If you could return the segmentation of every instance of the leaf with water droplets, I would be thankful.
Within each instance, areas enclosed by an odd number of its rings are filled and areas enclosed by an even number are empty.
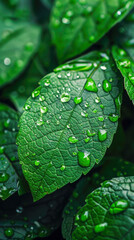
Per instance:
[[[63,213],[62,232],[63,237],[67,240],[72,240],[72,237],[71,237],[73,229],[75,228],[74,223],[74,219],[79,217],[77,214],[78,209],[84,205],[86,196],[98,187],[99,187],[101,182],[105,180],[104,184],[106,185],[104,186],[110,186],[110,182],[109,180],[114,177],[125,176],[129,176],[133,175],[134,168],[134,164],[118,158],[109,157],[104,159],[105,161],[103,166],[98,168],[89,176],[83,177],[77,184],[67,204],[64,209]],[[107,224],[105,222],[101,223],[97,225],[96,224],[95,231],[97,232],[101,232],[105,228]]]
[[[132,8],[134,6],[134,2],[131,0],[126,1],[122,0],[114,1],[104,0],[106,1],[97,0],[91,1],[93,0],[83,0],[85,1],[79,0],[75,1],[65,0],[66,1],[60,0],[56,0],[52,11],[51,20],[51,25],[50,25],[53,42],[56,46],[58,58],[62,61],[76,56],[81,53],[87,49],[95,43],[107,32],[117,23],[123,19]]]
[[[97,189],[88,195],[85,201],[86,203],[77,213],[74,225],[74,230],[72,234],[72,240],[79,240],[83,239],[88,240],[92,239],[96,240],[107,239],[115,239],[115,235],[117,240],[124,239],[134,239],[134,231],[133,229],[134,225],[134,221],[133,217],[134,213],[134,187],[133,189],[134,183],[134,177],[120,177],[118,178],[114,178],[107,183],[107,186],[105,182],[101,184],[101,187]],[[87,217],[83,224],[83,217],[86,214]]]
[[[34,204],[30,193],[20,197],[16,195],[11,197],[5,201],[0,200],[0,214],[1,212],[0,221],[0,238],[3,240],[11,239],[14,240],[31,240],[39,238],[47,238],[51,234],[60,226],[61,222],[61,217],[65,201],[67,200],[70,193],[72,191],[71,186],[68,186],[63,189],[57,191],[51,195],[47,196]]]
[[[40,34],[40,29],[38,26],[30,24],[24,24],[9,19],[3,23],[2,21],[3,26],[1,30],[0,29],[2,36],[8,29],[8,35],[0,39],[0,48],[1,52],[0,57],[0,66],[1,70],[0,79],[0,87],[10,82],[16,78],[20,73],[22,73],[25,68],[29,62],[31,58],[36,51],[38,46]]]
[[[21,194],[25,193],[26,189],[24,188],[26,187],[25,183],[20,164],[19,165],[18,158],[16,142],[16,136],[18,132],[18,125],[19,115],[15,111],[8,107],[2,104],[0,104],[0,197],[4,200],[8,198],[10,196],[15,192],[17,191]]]
[[[19,157],[22,164],[23,172],[28,182],[35,201],[41,198],[47,193],[49,194],[57,189],[62,187],[67,183],[76,181],[82,174],[86,174],[92,169],[96,162],[99,163],[103,157],[107,149],[110,145],[117,128],[118,121],[112,122],[109,118],[109,114],[119,114],[119,109],[116,107],[115,100],[121,93],[122,85],[120,79],[120,74],[117,70],[115,73],[115,66],[111,57],[109,55],[109,60],[105,62],[100,62],[102,58],[100,52],[93,52],[75,60],[75,63],[83,62],[87,66],[90,62],[92,66],[90,70],[85,67],[78,71],[72,68],[74,61],[65,64],[65,69],[63,65],[61,71],[61,66],[56,69],[54,73],[49,74],[40,81],[40,87],[34,90],[35,95],[30,97],[26,103],[32,107],[28,110],[24,110],[19,123],[20,129],[18,137],[19,153]],[[110,82],[111,91],[105,92],[102,85],[104,80],[110,81],[111,77],[114,81]],[[35,160],[40,162],[39,167],[35,166]],[[45,101],[41,102],[40,100],[40,96],[44,96]],[[46,113],[41,113],[40,109],[47,109]],[[66,66],[71,66],[71,71],[66,70]],[[26,159],[25,154],[28,150],[30,154]],[[99,116],[103,116],[104,121],[100,121]],[[49,85],[46,87],[46,81],[49,81]],[[42,191],[40,191],[40,186],[44,187]],[[79,99],[83,101],[77,104]],[[90,141],[84,140],[90,137]],[[85,106],[85,102],[90,104]],[[102,104],[104,108],[99,107]],[[64,169],[60,170],[63,165]],[[101,83],[101,87],[97,86]],[[77,98],[77,102],[73,100]],[[35,153],[33,158],[33,152]]]

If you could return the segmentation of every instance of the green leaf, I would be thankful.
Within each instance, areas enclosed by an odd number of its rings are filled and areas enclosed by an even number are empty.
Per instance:
[[[8,200],[0,203],[0,214],[1,212],[0,221],[0,235],[2,240],[12,239],[15,240],[30,240],[34,239],[38,237],[44,238],[48,236],[60,226],[61,222],[62,211],[64,206],[64,204],[68,197],[70,189],[72,188],[68,187],[57,191],[51,195],[47,196],[36,203],[33,203],[31,195],[27,194],[21,197],[15,195]]]
[[[0,87],[12,81],[13,80],[22,72],[29,62],[31,58],[36,51],[38,46],[40,34],[40,29],[38,26],[30,24],[19,23],[9,19],[4,21],[0,21],[2,28],[0,28],[0,34],[1,38],[0,39],[0,48],[1,52],[0,59],[0,67],[1,71],[0,80]]]
[[[125,240],[129,239],[133,239],[134,235],[134,197],[133,199],[134,193],[134,187],[133,189],[134,181],[134,177],[122,177],[118,178],[115,178],[110,181],[106,181],[100,185],[101,187],[92,192],[86,199],[86,203],[79,211],[76,216],[75,223],[76,228],[73,232],[72,236],[72,240],[82,240],[80,239],[87,240],[92,239],[96,240],[109,239],[107,240],[114,239],[123,239]]]
[[[26,192],[27,187],[23,177],[21,167],[18,161],[18,156],[16,142],[16,136],[18,132],[18,123],[19,115],[15,111],[8,107],[2,104],[0,104],[0,197],[4,200],[11,196],[14,192],[19,191],[20,195]]]
[[[70,198],[68,203],[65,208],[63,213],[62,232],[63,237],[67,240],[71,240],[72,231],[74,230],[74,226],[73,225],[75,216],[79,208],[83,206],[84,205],[86,196],[90,193],[96,188],[99,187],[100,183],[105,180],[109,180],[114,177],[125,176],[129,176],[133,175],[134,169],[134,164],[123,160],[118,158],[110,158],[110,157],[105,159],[105,163],[104,164],[101,168],[97,168],[95,172],[89,177],[88,176],[81,179],[76,186],[75,190]]]
[[[82,174],[86,174],[92,169],[95,164],[100,162],[104,155],[107,149],[111,144],[114,134],[116,131],[120,108],[120,104],[119,97],[122,91],[122,86],[120,74],[116,69],[112,58],[104,53],[97,52],[93,52],[89,54],[59,67],[52,73],[43,78],[40,82],[40,86],[32,94],[26,103],[25,110],[20,119],[20,128],[18,137],[19,153],[19,158],[22,164],[23,172],[29,184],[35,201],[63,186],[79,179]]]
[[[107,0],[103,1],[99,0],[78,0],[80,1],[74,0],[56,0],[55,5],[52,12],[51,21],[51,27],[50,25],[53,41],[57,50],[57,54],[60,61],[63,61],[67,59],[75,56],[81,53],[87,49],[95,43],[107,32],[117,23],[122,20],[131,9],[134,5],[133,1],[116,0],[112,1]]]
[[[116,39],[116,41],[118,45],[117,46],[113,46],[112,50],[113,56],[116,62],[118,68],[122,74],[124,78],[124,85],[127,92],[129,96],[133,103],[134,105],[134,21],[131,20],[131,18],[134,14],[134,13],[133,13],[129,15],[128,19],[124,21],[122,25],[120,25],[118,31],[120,30],[118,37],[119,38],[121,39],[120,42]],[[123,30],[122,32],[121,30],[122,28]]]

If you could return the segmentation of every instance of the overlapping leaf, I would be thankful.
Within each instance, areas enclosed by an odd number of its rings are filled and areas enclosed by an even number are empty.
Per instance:
[[[73,232],[72,237],[73,240],[80,240],[82,239],[87,240],[92,239],[96,240],[109,239],[119,239],[129,240],[133,239],[134,235],[134,217],[133,219],[134,211],[134,191],[133,187],[134,183],[134,177],[122,177],[118,178],[115,178],[110,181],[105,181],[100,188],[97,189],[87,196],[86,203],[79,211],[76,216],[75,224],[76,228]]]
[[[50,193],[70,182],[76,181],[82,174],[86,174],[92,169],[95,164],[100,162],[111,143],[114,135],[116,131],[120,108],[120,104],[119,97],[121,93],[122,85],[119,72],[115,72],[115,66],[113,60],[106,53],[93,52],[81,58],[61,66],[56,69],[54,73],[49,74],[40,81],[40,87],[35,90],[27,101],[25,106],[25,110],[20,120],[20,129],[18,137],[19,153],[19,157],[22,164],[23,172],[29,183],[34,199],[37,200],[45,195]]]
[[[73,239],[72,238],[72,232],[74,229],[74,222],[76,214],[79,208],[83,206],[85,201],[85,199],[89,193],[90,193],[98,187],[99,187],[100,183],[105,180],[109,180],[114,177],[125,176],[132,176],[134,171],[134,164],[131,163],[117,158],[110,158],[106,159],[105,160],[105,164],[99,169],[97,168],[95,172],[89,177],[87,176],[80,180],[76,186],[76,188],[73,193],[69,200],[69,201],[65,208],[63,213],[62,232],[64,239],[69,240]]]
[[[58,58],[62,61],[72,57],[76,56],[84,51],[96,42],[118,22],[122,20],[123,18],[129,11],[134,5],[133,1],[116,0],[112,1],[107,0],[103,1],[99,0],[78,0],[80,1],[74,0],[56,0],[55,5],[53,9],[51,20],[51,29],[53,41],[56,47],[57,51]]]
[[[21,167],[18,161],[18,156],[16,142],[16,136],[18,132],[18,123],[19,115],[15,111],[8,107],[2,104],[0,104],[0,197],[4,200],[8,198],[10,196],[15,192],[19,190],[20,194],[23,194],[27,189],[27,184],[25,184],[22,172]]]

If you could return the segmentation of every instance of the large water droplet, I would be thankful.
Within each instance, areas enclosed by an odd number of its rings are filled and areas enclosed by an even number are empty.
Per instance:
[[[90,212],[86,211],[85,212],[81,214],[80,219],[82,222],[85,222],[88,218],[89,213]]]
[[[129,204],[127,200],[121,199],[115,202],[111,205],[109,210],[112,215],[122,212],[128,208]]]
[[[9,178],[9,174],[5,173],[0,173],[0,183],[7,182]]]
[[[109,120],[112,122],[114,122],[118,121],[119,116],[115,114],[110,114],[109,116]]]
[[[98,89],[96,85],[94,80],[90,78],[88,78],[84,88],[88,91],[95,92],[99,91],[98,90]]]
[[[12,228],[8,228],[4,230],[4,233],[6,237],[11,238],[14,234],[14,232]]]
[[[109,81],[105,80],[103,82],[103,90],[106,92],[110,92],[112,90],[112,86],[110,82],[109,84]]]
[[[107,131],[105,129],[101,129],[98,131],[98,135],[99,141],[103,142],[104,141],[107,139]]]
[[[72,137],[68,137],[70,138],[68,139],[70,143],[77,143],[78,141],[78,139],[73,136]]]
[[[68,102],[71,98],[70,94],[66,93],[62,93],[61,97],[60,95],[61,101],[62,102]]]
[[[99,224],[94,227],[94,231],[97,233],[103,232],[106,228],[108,225],[109,224],[105,222],[100,224]]]
[[[85,167],[89,167],[90,165],[90,160],[89,155],[91,155],[87,152],[78,152],[78,161],[80,166]]]
[[[82,97],[75,97],[74,100],[75,104],[80,104],[82,101]]]

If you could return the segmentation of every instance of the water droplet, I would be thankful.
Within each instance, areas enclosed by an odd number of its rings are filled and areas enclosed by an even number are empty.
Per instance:
[[[89,38],[89,40],[91,43],[95,41],[95,36],[93,35],[92,34]]]
[[[98,131],[98,135],[99,141],[103,142],[104,141],[107,139],[107,131],[105,129],[101,129]]]
[[[95,92],[99,91],[98,90],[98,89],[96,85],[94,80],[90,78],[88,78],[84,88],[88,91]]]
[[[5,150],[4,146],[0,146],[0,154],[4,153],[4,148]]]
[[[74,137],[69,137],[69,139],[68,139],[70,143],[77,143],[78,141],[78,139],[73,136]]]
[[[104,105],[102,103],[100,106],[101,109],[104,109]]]
[[[62,165],[60,169],[62,171],[64,171],[66,167],[64,166],[66,165]]]
[[[71,96],[67,93],[62,93],[61,97],[60,95],[61,101],[62,102],[68,102],[71,98]]]
[[[75,104],[80,104],[82,101],[82,97],[75,97],[74,100]]]
[[[99,116],[98,119],[99,121],[103,122],[104,121],[104,117],[103,116]]]
[[[94,231],[97,233],[103,232],[106,228],[108,225],[109,224],[105,222],[100,224],[99,224],[94,227]]]
[[[109,120],[112,122],[114,122],[118,121],[119,116],[115,114],[110,114],[109,116]]]
[[[100,102],[100,98],[98,97],[96,97],[95,102],[98,103]]]
[[[90,130],[87,130],[87,134],[89,137],[93,137],[93,136],[97,134],[93,131],[92,133]]]
[[[4,121],[4,127],[7,128],[9,127],[10,123],[10,119],[6,119],[8,120]]]
[[[44,96],[40,96],[39,99],[39,101],[43,102],[45,99],[45,97]]]
[[[41,89],[41,87],[39,87],[33,91],[32,94],[32,98],[37,98],[35,97],[39,96]]]
[[[107,69],[106,66],[101,66],[100,68],[104,71]]]
[[[84,8],[82,13],[83,13],[84,16],[88,16],[93,10],[93,7],[91,6],[87,6],[89,7]]]
[[[89,107],[89,103],[86,102],[85,105],[86,109],[87,108]]]
[[[28,110],[32,107],[30,105],[26,103],[24,106],[25,111],[26,110]]]
[[[100,54],[102,63],[103,62],[105,62],[109,61],[109,56],[105,53],[101,52]]]
[[[45,122],[41,119],[40,119],[36,122],[38,126],[41,126],[45,124]]]
[[[0,183],[7,182],[9,178],[9,174],[5,173],[0,173]]]
[[[32,42],[28,42],[27,44],[26,42],[25,49],[28,51],[32,51],[34,47],[34,44]]]
[[[97,113],[97,109],[95,109],[94,108],[93,113]]]
[[[62,18],[62,23],[65,24],[70,24],[70,19],[68,18],[64,18],[66,17]]]
[[[19,206],[16,210],[17,213],[21,214],[23,211],[23,207]]]
[[[85,140],[84,138],[85,143],[88,143],[90,140],[90,138],[86,138]]]
[[[39,166],[40,165],[40,161],[37,160],[34,162],[35,166]]]
[[[82,222],[85,222],[88,218],[89,213],[90,212],[86,211],[85,212],[81,214],[80,218]]]
[[[9,58],[5,58],[4,60],[4,64],[7,66],[9,66],[11,63],[11,59]]]
[[[78,152],[78,161],[80,166],[85,167],[89,167],[90,166],[90,162],[89,153],[87,152]]]
[[[109,81],[105,80],[103,82],[103,90],[106,92],[110,92],[112,90],[112,86],[110,82],[109,84]]]
[[[126,68],[130,67],[131,63],[129,59],[124,59],[124,58],[120,60],[119,59],[118,63],[121,67],[125,67]]]
[[[76,156],[77,154],[77,152],[73,152],[73,156]]]
[[[126,55],[126,51],[124,49],[118,48],[118,52],[120,56],[125,56]]]
[[[70,129],[70,124],[69,125],[68,123],[67,128]]]
[[[15,66],[18,68],[22,68],[24,65],[24,61],[20,59],[19,59],[15,62]]]
[[[120,94],[115,100],[115,104],[118,110],[120,110],[121,102],[122,104],[122,96]]]
[[[84,112],[81,112],[81,116],[84,117],[88,118],[86,117],[88,117],[88,113],[86,111],[82,111]]]
[[[47,113],[48,109],[47,107],[41,107],[40,110],[42,114]]]
[[[109,210],[112,215],[122,212],[127,209],[129,205],[127,200],[121,199],[115,202],[111,205]]]
[[[5,236],[9,238],[13,236],[14,234],[14,232],[12,228],[8,228],[4,230],[4,232]]]

